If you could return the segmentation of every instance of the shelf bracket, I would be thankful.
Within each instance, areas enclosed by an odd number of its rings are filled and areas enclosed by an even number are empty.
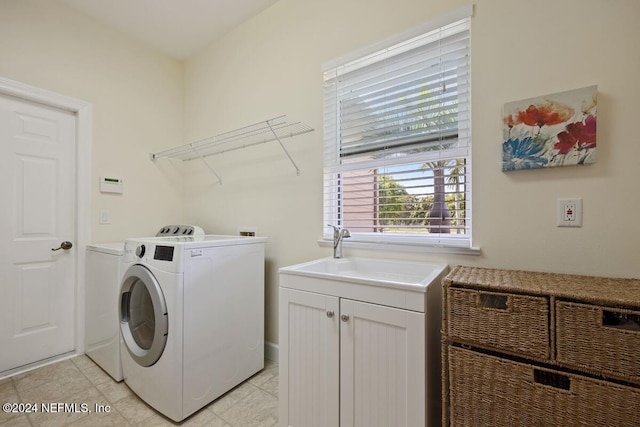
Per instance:
[[[273,120],[267,120],[266,123],[270,130],[273,134],[276,140],[277,140],[281,147],[284,152],[294,167],[295,167],[297,176],[301,175],[300,174],[300,170],[295,162],[281,141],[280,138],[273,128],[271,122]]]
[[[222,182],[221,178],[210,165],[207,161],[205,157],[200,153],[194,145],[195,144],[191,143],[189,145],[191,149],[203,162],[210,171],[214,174],[218,181],[218,184],[222,185]]]

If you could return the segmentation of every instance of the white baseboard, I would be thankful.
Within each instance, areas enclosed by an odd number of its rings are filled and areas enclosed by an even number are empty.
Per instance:
[[[271,342],[265,341],[265,359],[269,360],[273,362],[278,363],[279,359],[279,349],[278,344],[273,343]]]

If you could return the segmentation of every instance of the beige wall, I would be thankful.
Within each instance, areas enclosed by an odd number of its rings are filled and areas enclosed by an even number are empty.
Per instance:
[[[282,0],[184,64],[165,57],[76,12],[47,0],[0,0],[0,76],[88,101],[93,105],[93,151],[92,232],[94,241],[116,240],[142,234],[153,234],[161,224],[180,221],[199,224],[212,233],[237,233],[238,226],[252,226],[269,239],[267,254],[267,340],[277,342],[277,268],[330,254],[332,249],[316,244],[322,233],[322,93],[321,64],[417,25],[463,5],[465,1]],[[637,189],[640,143],[635,124],[639,90],[640,60],[635,43],[640,39],[640,3],[635,0],[539,0],[477,0],[472,24],[473,114],[473,243],[481,248],[481,256],[459,256],[413,253],[364,252],[345,247],[345,255],[386,256],[464,264],[616,276],[640,276],[637,242],[640,232],[640,200]],[[501,173],[501,109],[505,102],[591,85],[599,87],[598,162],[592,166]],[[314,127],[315,132],[283,141],[302,170],[299,176],[275,143],[211,158],[211,164],[225,181],[221,187],[201,162],[185,164],[184,178],[170,161],[150,162],[148,153],[285,113]],[[577,229],[560,229],[555,226],[557,197],[582,197],[584,201],[584,227]],[[98,176],[106,173],[125,179],[125,192],[123,196],[105,195],[98,192]],[[97,225],[99,210],[110,210],[113,225]]]
[[[638,249],[640,201],[637,188],[640,145],[636,124],[637,102],[640,97],[640,60],[635,43],[640,39],[640,3],[635,0],[544,0],[533,2],[522,0],[477,0],[472,21],[473,189],[473,243],[481,248],[481,256],[439,256],[427,253],[393,254],[345,250],[346,255],[398,256],[422,260],[443,260],[449,263],[618,276],[640,276],[640,253]],[[187,175],[186,216],[193,222],[203,224],[211,231],[235,233],[240,225],[256,226],[259,234],[268,236],[267,303],[268,307],[267,340],[277,341],[277,268],[330,254],[331,250],[316,244],[322,233],[322,97],[321,64],[429,20],[466,3],[454,0],[425,2],[421,0],[376,1],[366,0],[280,0],[277,4],[217,42],[185,65],[185,138],[193,140],[282,113],[290,114],[316,128],[314,133],[284,141],[303,171],[298,177],[275,145],[210,159],[225,181],[220,187],[202,165],[194,164]],[[595,84],[599,88],[598,162],[592,166],[501,173],[501,108],[507,102]],[[556,201],[558,197],[583,197],[584,227],[577,229],[556,228]]]
[[[0,76],[89,102],[93,108],[92,181],[91,204],[92,208],[91,227],[93,241],[115,241],[138,235],[153,235],[163,224],[181,221],[183,217],[181,198],[182,178],[164,165],[158,167],[149,160],[148,152],[169,147],[182,142],[183,64],[149,49],[75,11],[48,0],[0,0]],[[99,175],[115,176],[124,180],[124,195],[101,194],[98,189]],[[98,213],[102,210],[110,211],[111,225],[98,225]]]

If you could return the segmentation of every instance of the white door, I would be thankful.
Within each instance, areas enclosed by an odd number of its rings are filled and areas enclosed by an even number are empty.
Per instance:
[[[340,300],[340,427],[402,427],[425,426],[426,409],[425,384],[425,314],[344,299]]]
[[[304,427],[337,427],[339,414],[339,299],[331,296],[280,288],[279,310],[280,372],[280,411],[279,418],[281,426]]]
[[[0,373],[12,369],[74,350],[75,275],[76,247],[53,251],[65,241],[75,243],[76,184],[75,173],[76,137],[76,117],[73,113],[6,95],[0,94],[0,180],[3,184],[0,189],[0,343]]]

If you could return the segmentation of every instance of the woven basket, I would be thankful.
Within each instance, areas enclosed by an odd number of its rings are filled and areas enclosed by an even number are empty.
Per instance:
[[[449,340],[478,347],[505,352],[520,356],[526,356],[541,360],[550,359],[549,312],[549,300],[545,297],[499,293],[452,287],[447,287],[447,334]]]
[[[513,361],[460,348],[449,346],[450,423],[452,427],[465,426],[518,427],[547,426],[570,427],[574,426],[631,427],[640,426],[640,390],[630,387]]]
[[[626,309],[615,308],[561,301],[556,301],[556,358],[559,363],[568,367],[586,370],[593,373],[640,384],[640,316],[640,312]]]

